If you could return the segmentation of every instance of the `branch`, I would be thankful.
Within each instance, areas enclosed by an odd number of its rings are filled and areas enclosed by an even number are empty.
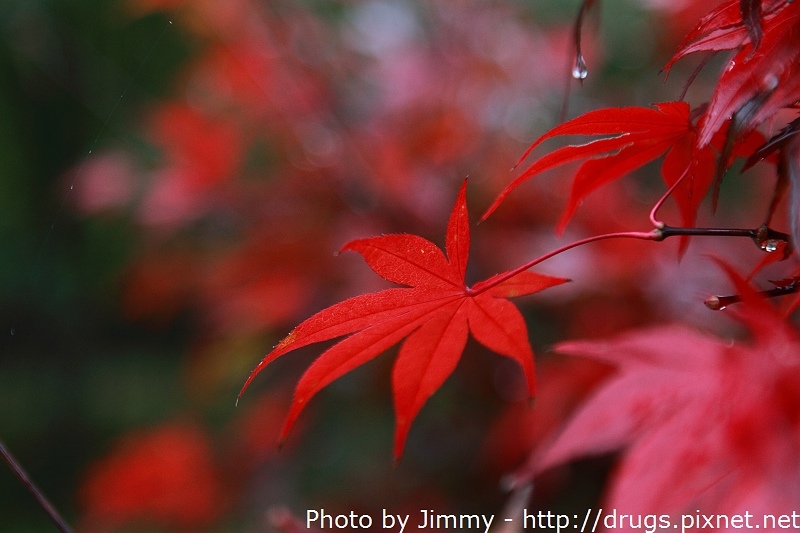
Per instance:
[[[41,491],[39,490],[19,463],[7,449],[1,439],[0,442],[0,453],[12,471],[42,508],[61,533],[72,533],[72,529],[63,519]]]
[[[704,236],[727,237],[749,237],[762,250],[769,253],[773,252],[781,248],[781,243],[789,244],[791,236],[785,233],[774,230],[765,225],[755,229],[717,228],[691,228],[673,227],[664,225],[656,230],[660,236],[659,241],[674,236]],[[790,247],[786,245],[784,253],[787,257],[790,252]]]
[[[791,250],[788,244],[790,240],[790,235],[772,229],[764,225],[754,229],[718,228],[694,228],[672,227],[659,222],[659,226],[649,232],[621,232],[598,235],[579,240],[558,248],[534,259],[494,279],[492,283],[484,285],[477,290],[469,288],[467,292],[471,295],[476,295],[489,289],[544,261],[571,249],[596,241],[622,238],[653,241],[658,242],[674,236],[704,236],[727,237],[750,237],[759,248],[766,252],[770,253],[781,249],[783,243],[784,254],[787,258]],[[654,213],[657,209],[658,204],[651,215],[651,220],[655,220]]]
[[[781,285],[769,290],[758,292],[757,294],[762,297],[767,298],[777,297],[796,293],[800,291],[800,287],[796,278],[791,278],[785,285]],[[708,298],[703,302],[710,310],[723,310],[730,305],[741,302],[741,295],[736,295],[720,296],[716,295]]]

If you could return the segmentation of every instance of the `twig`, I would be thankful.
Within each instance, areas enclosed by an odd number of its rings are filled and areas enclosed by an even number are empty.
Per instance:
[[[765,225],[755,229],[721,228],[692,228],[674,227],[664,225],[656,230],[661,237],[655,240],[662,240],[674,236],[704,236],[727,237],[750,237],[758,247],[767,252],[773,252],[779,249],[781,243],[790,243],[791,236],[785,233],[774,230]],[[790,253],[787,247],[785,254]]]
[[[730,305],[741,302],[741,296],[737,294],[732,295],[722,296],[715,295],[708,298],[703,302],[710,310],[722,310]],[[779,286],[772,289],[758,292],[757,294],[765,298],[772,298],[797,293],[800,288],[794,281],[786,286]]]
[[[63,519],[45,496],[33,482],[26,472],[5,446],[0,438],[0,454],[6,462],[11,470],[27,489],[30,494],[34,497],[50,519],[62,533],[72,533],[72,529]]]

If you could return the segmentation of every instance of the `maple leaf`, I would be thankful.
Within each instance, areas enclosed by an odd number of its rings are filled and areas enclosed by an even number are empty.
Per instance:
[[[721,74],[700,129],[698,140],[700,146],[707,145],[728,119],[735,118],[737,131],[749,131],[772,116],[780,109],[796,103],[800,89],[800,4],[786,0],[768,1],[756,9],[753,2],[729,1],[708,14],[689,34],[665,68],[666,71],[677,61],[688,54],[701,51],[738,50]]]
[[[688,173],[688,179],[683,179],[672,194],[679,206],[684,225],[693,225],[698,207],[713,183],[717,166],[717,151],[721,149],[724,138],[715,139],[713,146],[699,148],[697,142],[697,129],[692,122],[690,108],[686,102],[654,103],[655,109],[643,107],[608,108],[591,111],[555,127],[535,141],[525,152],[520,161],[524,160],[534,148],[546,140],[557,136],[572,135],[607,136],[587,143],[562,147],[538,159],[504,189],[481,218],[486,219],[511,192],[523,182],[542,172],[573,161],[587,159],[576,171],[567,206],[557,226],[557,232],[561,233],[584,198],[596,189],[633,171],[665,154],[660,173],[668,187]],[[748,137],[736,142],[734,154],[756,147]]]
[[[557,438],[534,455],[530,463],[515,476],[522,485],[533,475],[576,458],[622,451],[604,506],[625,513],[691,513],[699,509],[704,513],[775,512],[796,507],[800,500],[800,415],[800,394],[795,384],[800,377],[800,342],[795,331],[733,270],[723,265],[745,302],[733,313],[752,333],[751,341],[731,342],[681,326],[664,326],[628,334],[606,342],[563,342],[556,348],[559,353],[588,358],[617,366],[617,370],[575,414]]]
[[[523,316],[507,298],[532,294],[569,280],[525,271],[499,274],[468,288],[465,279],[470,240],[465,181],[450,217],[446,235],[446,255],[433,243],[417,235],[399,234],[356,240],[345,245],[342,250],[359,252],[374,271],[388,281],[406,286],[353,297],[317,313],[300,324],[269,353],[253,371],[242,389],[242,393],[260,371],[283,354],[310,344],[349,335],[323,353],[306,371],[297,384],[292,405],[281,432],[281,439],[285,438],[302,409],[315,394],[331,382],[370,360],[404,339],[393,369],[392,380],[396,418],[394,449],[395,460],[401,456],[410,425],[426,401],[443,383],[456,367],[470,333],[482,345],[517,362],[523,369],[530,395],[534,393],[533,353],[528,342],[527,330]]]
[[[779,110],[797,102],[800,91],[800,28],[800,9],[795,2],[773,18],[765,21],[762,41],[757,50],[751,42],[742,46],[730,61],[720,77],[708,108],[706,118],[700,132],[699,141],[701,145],[707,143],[724,122],[733,116],[737,119],[737,127],[743,130],[752,129],[774,115]]]
[[[759,46],[764,32],[763,21],[771,18],[788,5],[787,0],[772,0],[757,7],[753,4],[753,0],[730,0],[721,4],[704,16],[692,30],[688,33],[679,46],[678,50],[662,70],[667,71],[680,59],[692,53],[726,50],[737,48],[747,42],[754,42]],[[761,36],[753,41],[753,35]]]

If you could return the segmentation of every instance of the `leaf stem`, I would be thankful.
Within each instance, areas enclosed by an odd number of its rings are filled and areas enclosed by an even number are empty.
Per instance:
[[[26,488],[31,495],[36,499],[38,503],[61,533],[72,533],[72,529],[63,519],[45,496],[33,482],[29,476],[19,463],[5,446],[2,440],[0,440],[0,454],[13,472]]]
[[[750,237],[758,247],[767,252],[778,251],[780,242],[789,242],[790,236],[772,229],[764,225],[754,229],[720,228],[696,228],[672,227],[659,222],[660,226],[648,232],[620,232],[597,235],[578,240],[551,251],[499,276],[492,278],[490,283],[482,284],[477,288],[467,288],[467,295],[475,296],[535,266],[544,261],[571,249],[597,241],[624,238],[659,242],[674,236],[705,236],[728,237]],[[653,211],[657,209],[658,203]]]
[[[657,219],[656,216],[657,212],[665,202],[667,198],[671,196],[672,194],[689,173],[689,165],[687,167],[679,178],[675,181],[655,204],[651,210],[649,218],[654,227],[658,229],[665,227],[665,223]]]
[[[521,273],[546,260],[573,248],[601,240],[624,238],[643,240],[657,241],[664,240],[658,228],[649,232],[621,232],[597,235],[579,240],[555,249],[497,277],[492,279],[491,282],[484,285],[477,289],[467,288],[467,295],[475,296]]]

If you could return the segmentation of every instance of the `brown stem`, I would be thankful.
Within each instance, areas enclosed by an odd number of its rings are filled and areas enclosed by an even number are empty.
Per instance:
[[[670,237],[677,236],[704,236],[727,237],[747,237],[753,240],[758,247],[763,250],[769,252],[777,250],[780,243],[786,243],[790,242],[791,236],[785,233],[774,230],[764,225],[754,229],[720,228],[691,228],[673,227],[664,225],[656,230],[660,236],[659,240],[663,240]]]
[[[789,242],[790,236],[784,233],[773,230],[764,225],[756,229],[712,228],[686,228],[663,225],[649,232],[623,232],[597,235],[576,241],[551,251],[497,277],[491,279],[491,283],[475,285],[478,288],[467,288],[467,295],[475,296],[491,288],[544,261],[573,248],[601,240],[625,238],[630,239],[647,240],[659,242],[674,236],[698,236],[749,237],[763,250],[769,252],[775,251],[780,248],[779,243],[784,242]]]
[[[8,465],[11,470],[25,487],[28,491],[37,501],[40,506],[61,533],[72,533],[72,529],[63,519],[45,496],[33,482],[26,472],[5,446],[2,440],[0,440],[0,454]]]
[[[733,295],[721,296],[716,295],[708,298],[703,302],[709,309],[716,310],[722,310],[730,305],[741,302],[741,296],[737,294]],[[800,286],[793,281],[793,282],[784,286],[780,286],[769,290],[758,292],[757,295],[767,298],[772,298],[796,293],[800,290]]]

